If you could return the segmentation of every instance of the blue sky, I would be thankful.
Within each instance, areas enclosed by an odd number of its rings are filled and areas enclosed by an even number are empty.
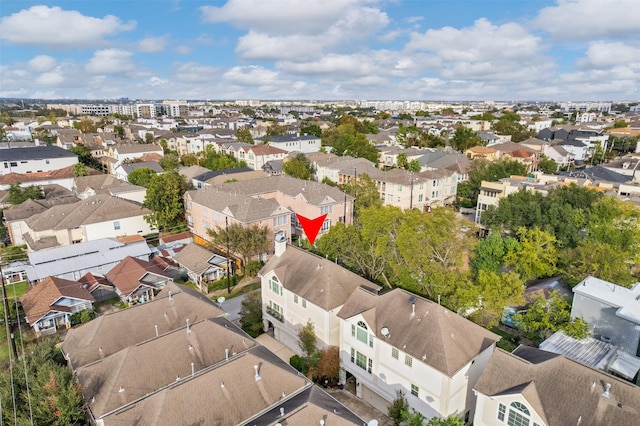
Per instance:
[[[51,1],[3,0],[0,6],[0,97],[75,98],[97,99],[127,97],[134,99],[272,99],[529,100],[640,100],[640,8],[636,0],[236,0],[219,1],[171,0]]]

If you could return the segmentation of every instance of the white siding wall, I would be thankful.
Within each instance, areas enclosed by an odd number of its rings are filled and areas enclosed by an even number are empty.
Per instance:
[[[109,221],[86,225],[85,228],[86,240],[89,241],[104,238],[111,238],[126,235],[146,235],[155,231],[144,219],[143,215],[134,216],[134,217],[119,219],[120,229],[118,230],[114,229],[114,221]]]
[[[77,157],[66,157],[64,158],[40,159],[36,160],[14,161],[16,162],[8,161],[3,161],[0,167],[0,175],[11,173],[32,173],[57,170],[76,164],[78,162]]]

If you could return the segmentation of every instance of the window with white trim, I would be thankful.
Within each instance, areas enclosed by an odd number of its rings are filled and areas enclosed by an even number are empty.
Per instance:
[[[273,218],[273,225],[274,227],[283,226],[287,224],[288,222],[288,215],[280,215]]]
[[[305,299],[302,299],[302,303],[301,303],[303,308],[306,308],[307,304]]]
[[[323,232],[325,232],[329,230],[331,226],[331,219],[327,218],[328,219],[325,219],[322,225],[321,230]]]
[[[120,221],[114,221],[113,224],[114,230],[120,230],[121,226],[120,225]]]
[[[269,281],[269,289],[273,292],[281,296],[283,295],[283,291],[282,286],[276,276],[274,275]]]
[[[504,421],[506,412],[506,406],[502,404],[499,404],[498,409],[498,414],[497,416],[498,420],[503,421]]]
[[[399,357],[399,352],[397,348],[392,348],[392,353],[391,351],[392,358],[396,359],[396,361]]]
[[[298,304],[298,295],[294,294],[294,303]]]
[[[530,412],[527,407],[523,404],[519,402],[513,402],[510,404],[507,422],[508,426],[529,426],[530,422]]]
[[[327,205],[325,206],[321,206],[321,215],[326,214],[331,214],[332,212],[332,205]]]

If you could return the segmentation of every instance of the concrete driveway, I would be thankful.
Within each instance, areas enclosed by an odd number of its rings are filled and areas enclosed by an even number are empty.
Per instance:
[[[295,353],[288,348],[283,344],[275,339],[267,333],[264,333],[259,336],[256,339],[260,344],[264,346],[288,364],[289,364],[290,359]]]

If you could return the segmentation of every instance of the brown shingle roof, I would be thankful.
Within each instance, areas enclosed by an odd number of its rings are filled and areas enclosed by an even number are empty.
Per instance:
[[[0,184],[5,185],[9,185],[15,183],[33,183],[52,180],[68,178],[74,177],[73,170],[74,165],[51,171],[38,172],[22,174],[18,173],[10,173],[0,176]],[[87,171],[89,175],[98,175],[103,173],[88,167]]]
[[[59,306],[53,305],[60,297],[67,297],[89,301],[93,302],[95,300],[88,290],[84,289],[80,283],[59,278],[53,277],[47,277],[45,280],[31,288],[20,298],[24,311],[31,324],[36,322],[51,310],[68,311],[68,307]]]
[[[547,425],[575,425],[581,417],[580,424],[596,426],[621,425],[633,425],[637,423],[640,412],[640,388],[606,373],[586,366],[563,356],[524,346],[520,346],[511,354],[500,349],[496,349],[475,386],[477,391],[490,397],[496,395],[522,394],[533,408],[543,419]],[[608,398],[603,395],[607,383],[611,384]]]
[[[70,330],[62,345],[62,349],[74,369],[115,353],[129,346],[140,343],[156,336],[155,326],[159,327],[157,333],[161,334],[186,326],[186,319],[190,320],[192,324],[203,319],[218,317],[225,314],[215,303],[197,291],[169,282],[161,292],[152,300],[127,309],[103,315],[80,327]]]
[[[217,318],[212,320],[204,320],[190,325],[188,334],[185,327],[172,331],[137,345],[133,345],[100,360],[77,369],[77,377],[87,400],[91,401],[88,405],[94,417],[98,418],[111,411],[154,392],[176,381],[176,377],[186,378],[191,375],[191,362],[196,373],[226,359],[226,348],[229,352],[229,356],[243,352],[257,344],[224,318]]]
[[[273,256],[261,270],[259,274],[264,275],[273,271],[285,288],[327,311],[343,305],[356,289],[363,285],[376,291],[381,287],[353,273],[333,262],[293,246],[288,246],[282,256]]]
[[[154,263],[128,256],[108,272],[106,277],[123,295],[128,296],[133,292],[141,285],[141,281],[146,274],[153,274],[161,277],[170,278],[163,270]]]
[[[345,319],[361,314],[377,337],[415,358],[431,366],[450,377],[471,361],[483,351],[499,340],[498,336],[440,305],[402,289],[397,288],[382,295],[376,295],[363,289],[356,290],[338,313],[338,317]],[[383,327],[388,328],[390,332],[386,338],[380,333]],[[415,303],[415,315],[412,315],[412,305],[411,300]]]
[[[166,388],[104,418],[105,426],[126,424],[175,425],[232,425],[241,424],[263,411],[281,402],[283,392],[286,397],[312,385],[302,376],[264,347],[257,346],[224,363],[202,374],[176,381]],[[254,366],[258,366],[260,379],[256,381]]]

